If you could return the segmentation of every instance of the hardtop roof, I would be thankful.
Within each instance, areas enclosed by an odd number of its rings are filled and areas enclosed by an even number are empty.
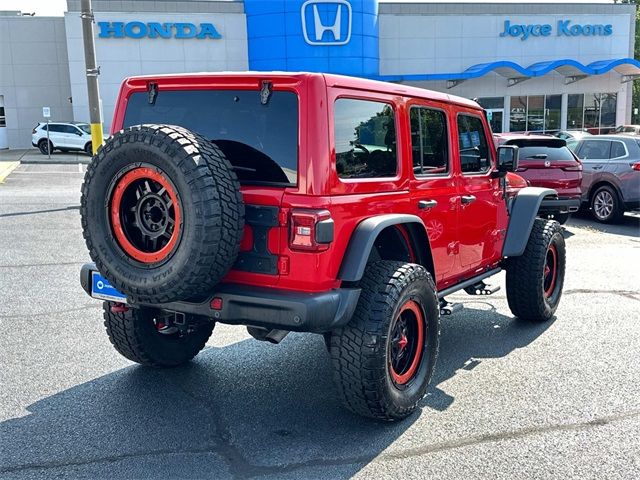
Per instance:
[[[327,86],[331,86],[407,96],[457,104],[463,106],[476,109],[483,109],[477,103],[466,98],[411,86],[382,81],[335,74],[304,72],[289,72],[271,71],[265,72],[247,71],[245,72],[202,72],[133,76],[125,79],[123,83],[134,83],[141,80],[147,81],[155,79],[170,79],[176,81],[183,79],[232,78],[256,78],[260,79],[277,78],[298,78],[302,79],[315,76],[322,76]]]

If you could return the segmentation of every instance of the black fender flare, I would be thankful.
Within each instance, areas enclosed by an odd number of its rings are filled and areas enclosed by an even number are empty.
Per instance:
[[[416,227],[424,232],[425,246],[419,245],[420,257],[424,262],[431,258],[429,242],[424,223],[418,216],[409,214],[386,214],[365,219],[357,225],[352,235],[341,264],[338,276],[341,281],[357,282],[362,278],[368,259],[377,237],[384,229],[390,226],[402,224],[406,224]],[[412,235],[412,239],[415,243],[417,239]]]
[[[508,226],[505,241],[503,245],[502,254],[503,257],[514,257],[521,256],[524,252],[537,214],[544,198],[551,196],[557,198],[557,193],[554,189],[535,187],[526,187],[518,191],[510,206],[510,213]]]

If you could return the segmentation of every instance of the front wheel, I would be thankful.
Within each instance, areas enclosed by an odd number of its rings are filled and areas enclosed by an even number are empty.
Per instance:
[[[346,327],[333,331],[330,338],[330,350],[334,371],[334,380],[342,401],[348,409],[360,415],[385,420],[399,420],[411,414],[424,396],[435,366],[439,343],[439,308],[433,279],[423,266],[393,261],[379,261],[369,264],[360,283],[362,291],[354,316]]]
[[[84,148],[84,152],[87,154],[92,156],[93,154],[92,142],[88,142],[85,146]]]
[[[506,282],[507,298],[510,309],[515,316],[522,319],[538,322],[548,321],[552,318],[558,306],[562,294],[565,272],[566,255],[564,238],[562,234],[562,228],[556,221],[550,220],[536,219],[523,255],[509,259],[507,265]]]
[[[215,323],[207,321],[199,321],[191,315],[184,315],[184,325],[176,326],[172,321],[173,315],[162,314],[158,311],[146,308],[128,308],[112,309],[113,304],[104,301],[104,322],[110,341],[119,353],[130,360],[143,365],[155,367],[174,367],[187,362],[193,358],[203,349],[213,330]]]

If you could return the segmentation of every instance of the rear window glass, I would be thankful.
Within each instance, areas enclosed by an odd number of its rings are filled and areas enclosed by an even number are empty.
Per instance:
[[[560,147],[534,146],[525,146],[519,148],[519,160],[535,160],[537,159],[553,161],[566,161],[574,160],[574,157],[571,152],[566,146]]]
[[[297,184],[298,154],[298,98],[294,92],[274,91],[265,106],[260,102],[260,91],[218,90],[160,91],[153,104],[149,104],[147,92],[133,93],[129,98],[123,127],[141,124],[169,124],[178,125],[198,133],[215,142],[230,161],[241,183],[246,184],[268,184],[289,186]]]
[[[391,177],[395,176],[397,170],[396,137],[394,111],[389,104],[379,102],[351,99],[338,99],[335,103],[334,118],[336,161],[337,172],[340,178],[362,178]]]

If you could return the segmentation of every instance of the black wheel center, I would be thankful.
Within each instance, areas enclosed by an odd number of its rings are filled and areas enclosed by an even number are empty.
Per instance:
[[[138,200],[136,211],[136,221],[145,232],[153,237],[162,234],[168,223],[168,209],[163,199],[155,194],[148,194]]]

